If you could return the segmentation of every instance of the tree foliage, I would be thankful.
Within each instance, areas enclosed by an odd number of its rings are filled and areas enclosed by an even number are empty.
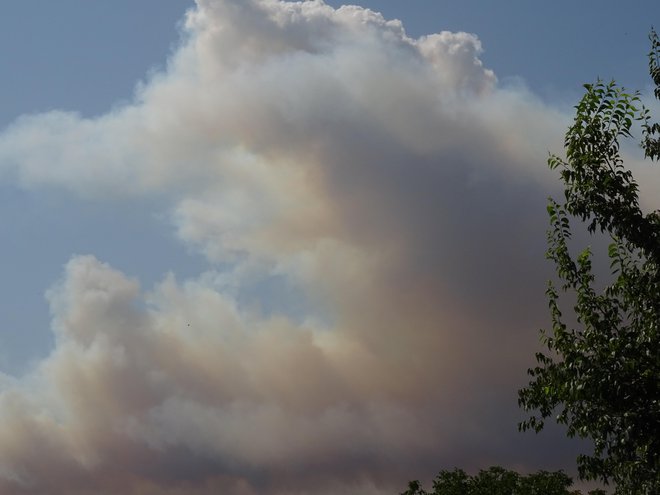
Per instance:
[[[639,205],[638,186],[629,170],[625,168],[620,152],[620,140],[630,138],[635,125],[641,126],[644,155],[651,160],[660,159],[660,124],[651,122],[650,111],[643,107],[638,93],[629,93],[615,84],[599,82],[585,86],[587,92],[576,107],[576,117],[565,138],[565,159],[551,154],[548,163],[551,169],[558,169],[565,187],[563,201],[549,200],[548,209],[550,220],[547,257],[554,262],[560,285],[549,283],[547,290],[552,323],[551,332],[542,331],[542,341],[549,352],[537,354],[537,366],[529,370],[531,383],[519,392],[519,403],[524,410],[536,412],[520,425],[522,430],[541,430],[546,419],[554,416],[557,422],[566,426],[568,435],[592,439],[594,453],[578,456],[580,477],[615,482],[617,494],[660,494],[660,215],[658,211],[644,213]],[[601,291],[592,267],[592,254],[589,246],[576,255],[571,253],[572,219],[577,219],[592,234],[600,232],[612,239],[608,249],[611,276]],[[652,30],[649,68],[655,87],[655,97],[660,99],[660,40]],[[572,301],[575,322],[568,323],[561,310],[567,299]]]
[[[494,466],[486,470],[481,470],[478,474],[471,476],[461,469],[456,469],[452,471],[444,470],[437,475],[433,482],[433,491],[429,492],[425,491],[419,481],[411,481],[407,490],[400,495],[581,495],[580,491],[575,490],[571,491],[572,479],[561,471],[553,472],[541,471],[527,475],[521,475],[514,471],[507,470],[501,467]],[[590,491],[588,495],[606,495],[601,490]]]

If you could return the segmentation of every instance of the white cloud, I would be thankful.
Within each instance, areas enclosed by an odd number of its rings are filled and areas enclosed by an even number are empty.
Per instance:
[[[211,271],[183,284],[168,276],[151,292],[142,294],[137,282],[90,257],[73,257],[61,282],[49,292],[57,346],[30,376],[3,385],[0,407],[0,492],[61,494],[114,493],[391,493],[409,477],[464,460],[467,464],[524,462],[513,434],[497,432],[505,426],[515,430],[515,391],[532,356],[538,326],[544,321],[543,283],[544,199],[550,190],[543,163],[548,148],[560,139],[567,118],[523,91],[502,89],[479,59],[481,44],[474,34],[445,32],[411,40],[399,21],[386,21],[380,14],[357,7],[332,8],[319,1],[289,3],[273,0],[199,0],[186,19],[184,39],[165,70],[140,87],[133,102],[92,120],[62,112],[23,117],[0,135],[0,171],[27,187],[61,187],[85,197],[159,196],[170,202],[173,225],[182,241],[206,254]]]

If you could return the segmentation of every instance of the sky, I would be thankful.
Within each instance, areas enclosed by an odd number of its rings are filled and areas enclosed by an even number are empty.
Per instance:
[[[660,7],[648,0],[626,9],[613,1],[597,2],[382,1],[289,3],[275,0],[154,0],[101,2],[24,0],[6,5],[1,18],[0,197],[3,273],[0,283],[0,492],[22,494],[374,494],[399,493],[409,478],[429,479],[437,470],[459,466],[472,471],[496,464],[523,471],[564,469],[573,473],[575,455],[583,446],[567,440],[559,427],[537,435],[517,433],[517,392],[538,348],[538,330],[549,322],[544,292],[552,267],[544,260],[547,195],[561,194],[557,180],[544,164],[549,150],[558,151],[583,83],[612,77],[632,88],[646,89],[647,32]],[[643,180],[643,203],[654,204],[660,182],[648,169],[637,166]]]

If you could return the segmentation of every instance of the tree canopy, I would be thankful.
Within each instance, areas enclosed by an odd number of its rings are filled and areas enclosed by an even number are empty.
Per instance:
[[[429,492],[425,491],[419,481],[411,481],[407,490],[400,495],[582,495],[579,490],[570,490],[573,480],[562,471],[552,472],[542,471],[526,475],[521,475],[514,471],[508,470],[498,466],[494,466],[480,472],[472,477],[461,469],[443,470],[436,477],[433,482],[433,491]],[[588,495],[606,495],[602,490],[590,491]]]
[[[563,200],[549,199],[548,210],[550,221],[547,256],[555,265],[560,285],[550,282],[547,289],[552,325],[551,331],[542,331],[542,341],[548,350],[537,354],[537,366],[529,370],[531,382],[519,392],[519,404],[532,415],[520,425],[521,429],[540,431],[549,417],[566,426],[568,435],[591,439],[594,452],[578,456],[578,469],[581,477],[615,483],[617,494],[647,495],[660,493],[660,217],[659,211],[644,212],[640,206],[637,183],[623,162],[619,143],[631,137],[635,128],[641,128],[643,149],[646,159],[660,159],[660,124],[651,122],[651,112],[642,105],[639,93],[630,93],[613,83],[598,82],[585,85],[586,92],[576,108],[576,117],[565,137],[565,158],[551,154],[548,163],[551,169],[559,171],[565,188]],[[601,233],[610,238],[608,252],[611,271],[609,278],[602,280],[592,267],[592,252],[590,246],[574,254],[573,224],[578,228],[584,225],[590,234]],[[650,74],[655,86],[654,95],[660,100],[660,41],[656,32],[651,31]],[[566,303],[573,306],[568,318],[561,313]]]

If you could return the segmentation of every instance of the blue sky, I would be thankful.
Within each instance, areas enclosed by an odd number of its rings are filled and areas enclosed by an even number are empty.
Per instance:
[[[164,67],[169,54],[179,39],[177,25],[193,3],[188,1],[147,1],[137,4],[127,1],[97,4],[66,0],[56,4],[30,1],[14,3],[7,7],[1,20],[0,38],[5,49],[0,52],[0,63],[4,69],[0,89],[4,96],[0,116],[3,127],[22,115],[57,109],[72,110],[88,116],[101,114],[113,106],[132,97],[137,82],[145,79],[149,72]],[[152,283],[170,269],[184,274],[197,273],[203,266],[174,240],[168,226],[158,220],[158,208],[87,203],[83,206],[60,193],[51,191],[25,191],[11,184],[2,183],[3,257],[12,261],[6,265],[5,278],[14,282],[2,286],[2,326],[0,359],[6,370],[21,373],[35,357],[44,355],[52,346],[48,309],[43,296],[45,290],[60,276],[63,264],[75,253],[95,253]],[[159,245],[157,256],[145,254],[145,245]]]
[[[515,390],[533,353],[537,328],[547,322],[542,290],[549,271],[543,259],[544,198],[558,187],[543,167],[547,150],[556,149],[583,82],[612,77],[633,88],[646,87],[647,32],[660,11],[656,1],[636,2],[631,9],[612,2],[363,1],[355,3],[402,23],[410,39],[444,31],[472,33],[409,43],[394,26],[355,10],[368,28],[362,34],[346,14],[312,9],[268,30],[257,2],[158,0],[98,2],[25,0],[5,6],[1,20],[0,191],[3,279],[0,285],[0,363],[9,392],[0,403],[8,411],[14,396],[25,398],[24,418],[38,417],[41,410],[64,431],[65,441],[45,427],[41,435],[78,453],[69,465],[74,485],[57,485],[61,493],[82,493],[86,483],[101,483],[127,466],[103,460],[103,447],[145,461],[121,487],[121,493],[138,493],[142,481],[164,490],[167,466],[191,451],[200,463],[172,475],[180,487],[224,487],[230,493],[278,493],[336,480],[335,490],[385,492],[415,467],[437,470],[436,459],[477,468],[494,461],[525,469],[570,467],[575,450],[556,431],[537,440],[515,436]],[[280,455],[293,467],[289,475],[263,451],[277,453],[281,439],[254,440],[240,415],[287,433],[302,423],[318,433],[318,453],[296,445]],[[48,454],[33,459],[16,447],[0,470],[4,483],[27,494],[49,480]],[[86,393],[107,393],[132,442],[148,446],[128,447],[119,436],[96,437],[102,415],[90,405],[68,406]],[[120,381],[160,371],[175,383],[169,391],[145,383],[129,394]],[[215,444],[206,442],[178,417],[200,413],[206,429],[223,431]],[[207,398],[190,399],[185,386],[236,397],[228,409]],[[94,356],[121,352],[127,353],[124,371],[100,368]],[[188,375],[185,359],[169,368],[166,345],[204,366]],[[398,472],[378,451],[388,446],[399,456]],[[426,365],[437,381],[424,381],[410,369]],[[86,371],[99,380],[76,386],[72,378]],[[221,424],[230,424],[251,439],[237,441]],[[407,424],[382,440],[376,428]],[[132,361],[131,346],[149,356],[148,364]],[[153,404],[141,411],[134,396],[153,396]],[[331,440],[357,438],[351,453]],[[439,441],[409,440],[419,433],[415,424]],[[198,16],[183,27],[184,12],[198,8]],[[202,330],[197,338],[187,330],[193,319]],[[252,382],[225,376],[253,372]],[[326,400],[315,391],[314,382],[328,389]],[[111,302],[94,300],[100,286]],[[56,400],[38,391],[45,387],[55,390]],[[311,455],[319,467],[312,469],[302,461]],[[66,356],[80,357],[78,372]],[[299,370],[308,370],[311,384],[301,379]],[[422,353],[412,365],[406,353]],[[180,343],[165,345],[165,333]],[[460,387],[475,391],[465,399]]]

